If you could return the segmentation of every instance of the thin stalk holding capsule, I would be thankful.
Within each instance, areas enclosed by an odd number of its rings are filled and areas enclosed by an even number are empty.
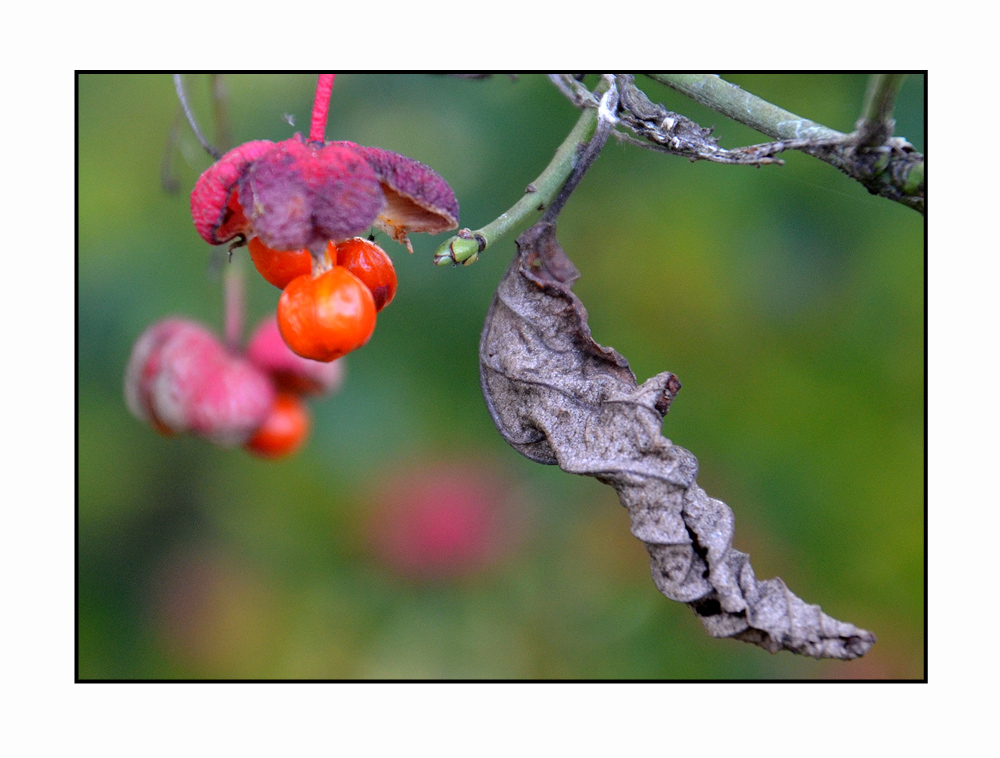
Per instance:
[[[319,74],[311,120],[309,142],[325,142],[325,128],[328,116],[330,100],[336,74]]]

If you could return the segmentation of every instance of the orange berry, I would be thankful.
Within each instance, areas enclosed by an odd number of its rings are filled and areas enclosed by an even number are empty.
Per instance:
[[[290,454],[298,449],[307,437],[310,425],[309,413],[304,403],[293,394],[283,393],[277,396],[269,414],[263,423],[244,446],[249,452],[262,457],[275,458]]]
[[[376,310],[372,294],[365,284],[344,267],[336,266],[316,277],[300,275],[286,286],[279,300],[277,311],[278,326],[283,339],[291,350],[302,357],[322,361],[334,360],[362,346],[371,338],[376,322]]]
[[[248,243],[248,251],[256,269],[266,280],[278,288],[282,289],[295,278],[310,273],[312,269],[312,258],[308,250],[286,251],[278,251],[267,247],[258,237],[252,237]]]
[[[371,290],[378,312],[390,303],[394,296],[397,286],[397,279],[391,259],[380,247],[369,240],[360,237],[356,237],[336,244],[337,265],[345,267],[365,284]]]

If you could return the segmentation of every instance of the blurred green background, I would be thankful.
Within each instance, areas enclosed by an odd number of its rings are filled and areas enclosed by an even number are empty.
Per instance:
[[[79,78],[78,427],[79,431],[78,674],[79,678],[551,678],[568,679],[921,678],[924,674],[924,223],[915,211],[871,195],[831,167],[802,154],[787,154],[785,167],[754,168],[697,163],[611,142],[559,219],[560,241],[583,274],[574,288],[587,306],[594,337],[627,356],[640,382],[663,369],[675,372],[685,385],[664,424],[665,435],[699,457],[701,486],[736,512],[735,547],[750,553],[758,578],[781,576],[799,597],[877,634],[880,641],[862,661],[820,662],[706,636],[690,609],[661,597],[651,581],[647,556],[611,488],[521,459],[496,433],[480,396],[476,352],[484,314],[515,249],[511,238],[467,268],[435,268],[430,255],[447,236],[415,235],[413,256],[383,235],[379,240],[396,264],[400,288],[367,347],[345,358],[347,380],[340,393],[313,403],[313,434],[301,453],[285,461],[264,461],[193,438],[164,438],[128,415],[121,382],[132,343],[148,325],[168,315],[186,315],[222,332],[219,258],[192,229],[187,194],[210,161],[185,124],[170,164],[181,191],[163,191],[160,173],[177,103],[170,75],[86,75]],[[336,79],[326,137],[392,149],[427,163],[448,179],[461,204],[461,226],[480,228],[516,201],[576,121],[577,111],[541,76],[468,81],[441,75],[342,75]],[[308,75],[227,76],[232,140],[283,139],[308,128],[315,77]],[[804,117],[849,132],[861,109],[866,75],[722,75],[746,89]],[[490,530],[443,531],[480,553],[468,566],[432,577],[392,560],[398,550],[434,565],[421,534],[455,513],[489,514]],[[725,148],[767,139],[639,76],[650,98],[715,129]],[[924,150],[924,80],[910,75],[897,104],[897,132]],[[233,265],[247,266],[247,328],[273,311],[279,294],[236,252]],[[187,79],[194,108],[212,135],[208,76]]]

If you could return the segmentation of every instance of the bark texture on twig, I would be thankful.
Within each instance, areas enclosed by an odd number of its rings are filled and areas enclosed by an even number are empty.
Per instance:
[[[485,323],[480,348],[481,381],[486,402],[495,424],[508,443],[532,461],[558,465],[567,472],[591,476],[615,488],[630,515],[632,533],[645,544],[650,555],[654,582],[664,596],[690,605],[712,637],[730,637],[761,646],[771,652],[786,650],[819,658],[851,659],[864,655],[876,640],[872,633],[834,619],[796,597],[779,578],[757,581],[747,555],[732,548],[733,513],[725,504],[708,496],[695,482],[699,464],[694,455],[661,436],[661,423],[681,384],[674,375],[666,371],[638,385],[627,361],[613,349],[602,347],[592,339],[583,303],[570,291],[578,273],[557,242],[553,223],[538,223],[518,237],[518,254],[499,286]]]
[[[620,96],[616,103],[615,115],[619,125],[630,130],[636,137],[618,131],[613,132],[618,140],[643,147],[696,160],[706,160],[711,162],[760,166],[783,161],[773,156],[777,153],[795,146],[790,143],[773,143],[729,150],[722,148],[711,134],[711,129],[702,127],[687,117],[668,110],[660,104],[654,104],[634,83],[634,77],[625,73],[613,76],[604,74],[604,78],[613,80]],[[548,77],[578,108],[598,108],[600,97],[571,76],[559,74]]]
[[[893,137],[889,114],[902,78],[897,75],[877,75],[856,132],[844,134],[779,108],[714,75],[702,74],[650,74],[648,76],[735,120],[781,141],[770,144],[783,150],[797,149],[828,163],[864,186],[869,192],[903,204],[924,214],[926,209],[926,190],[924,158],[904,137]],[[769,145],[762,145],[757,148],[773,151]]]
[[[650,100],[629,74],[616,74],[615,78],[621,95],[617,115],[620,126],[629,129],[635,137],[617,130],[614,135],[621,141],[695,160],[758,166],[783,163],[777,154],[790,150],[801,151],[826,162],[862,184],[870,192],[904,204],[923,214],[925,210],[924,156],[916,151],[904,138],[891,136],[891,120],[885,114],[898,87],[898,77],[891,79],[882,90],[884,97],[871,99],[875,106],[864,108],[868,116],[860,122],[858,131],[846,134],[815,123],[779,108],[713,75],[697,74],[647,74],[652,78],[735,120],[773,137],[779,141],[729,149],[721,147],[709,129]],[[577,108],[597,108],[597,97],[573,76],[554,73],[548,77]]]

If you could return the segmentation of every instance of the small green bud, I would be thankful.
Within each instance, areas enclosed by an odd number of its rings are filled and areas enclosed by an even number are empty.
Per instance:
[[[915,164],[911,167],[907,175],[903,188],[904,193],[911,195],[917,194],[924,182],[925,175],[923,162]]]
[[[485,239],[480,235],[471,235],[467,237],[461,236],[454,236],[439,247],[434,256],[434,264],[439,265],[469,265],[478,260],[479,254],[486,246]]]

